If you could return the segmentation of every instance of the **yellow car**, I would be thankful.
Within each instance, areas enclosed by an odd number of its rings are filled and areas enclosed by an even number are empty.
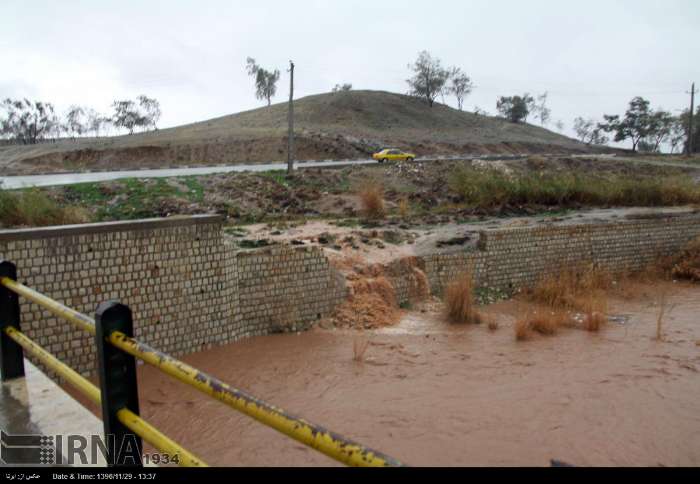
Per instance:
[[[373,159],[377,160],[381,163],[388,161],[415,161],[416,155],[412,153],[406,152],[396,149],[385,149],[377,153],[373,154]]]

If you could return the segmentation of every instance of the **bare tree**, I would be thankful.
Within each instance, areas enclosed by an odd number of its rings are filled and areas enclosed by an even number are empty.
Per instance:
[[[112,118],[112,121],[115,127],[128,130],[129,134],[133,134],[135,127],[136,127],[142,124],[141,116],[135,103],[131,100],[122,100],[120,101],[114,101],[112,105],[114,110],[114,114]]]
[[[605,145],[609,140],[603,133],[603,129],[592,119],[585,119],[581,117],[577,117],[574,121],[573,127],[579,140],[589,145]]]
[[[66,121],[65,126],[67,134],[72,136],[73,138],[82,136],[87,130],[87,121],[85,108],[80,106],[72,105],[66,114]]]
[[[449,77],[449,81],[448,91],[456,97],[459,110],[463,110],[463,104],[465,99],[472,91],[474,86],[469,76],[468,76],[458,67],[454,67],[450,70]]]
[[[545,91],[544,93],[538,96],[535,105],[534,111],[536,119],[539,119],[541,126],[546,126],[549,122],[551,118],[551,110],[547,106],[548,96],[548,92]]]
[[[140,115],[141,123],[145,128],[152,127],[155,131],[157,128],[157,124],[162,114],[159,103],[156,99],[148,97],[144,95],[140,95],[137,99],[141,111]]]
[[[414,76],[407,80],[410,88],[410,94],[417,97],[425,99],[431,108],[432,107],[438,95],[442,93],[449,78],[450,73],[447,69],[443,68],[439,59],[433,57],[426,51],[422,51],[413,65],[407,66],[413,71]]]
[[[259,66],[253,58],[247,57],[247,71],[250,76],[255,78],[256,98],[262,100],[267,100],[268,106],[271,106],[271,99],[276,95],[277,89],[277,83],[280,78],[280,71],[276,69],[273,71],[269,71]]]
[[[29,101],[28,99],[18,100],[14,100],[7,98],[0,104],[0,108],[6,112],[5,116],[0,127],[0,133],[22,144],[34,144],[51,133],[57,118],[52,104],[38,101]]]
[[[562,120],[558,120],[555,124],[555,128],[561,133],[563,133],[565,129],[565,125],[563,121]]]
[[[108,118],[89,107],[86,111],[86,131],[92,133],[96,137],[100,137],[103,128],[109,120]]]

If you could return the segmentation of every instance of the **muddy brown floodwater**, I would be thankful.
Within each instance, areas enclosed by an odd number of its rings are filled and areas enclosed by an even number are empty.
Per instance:
[[[512,324],[523,303],[508,301],[491,306],[487,311],[498,318],[500,329],[492,333],[485,327],[451,327],[442,321],[435,304],[424,312],[409,312],[398,326],[365,333],[318,330],[303,334],[261,337],[185,357],[185,361],[282,408],[395,457],[410,465],[465,466],[547,466],[552,458],[580,466],[700,466],[700,286],[674,285],[669,300],[672,310],[664,322],[665,342],[655,341],[657,310],[653,302],[660,287],[647,287],[633,300],[611,300],[611,313],[622,316],[626,323],[612,322],[598,335],[570,328],[552,337],[538,337],[521,343],[515,342]],[[214,466],[333,466],[335,462],[147,367],[139,367],[141,412],[154,424]],[[362,363],[353,361],[353,340],[367,336],[371,341]]]

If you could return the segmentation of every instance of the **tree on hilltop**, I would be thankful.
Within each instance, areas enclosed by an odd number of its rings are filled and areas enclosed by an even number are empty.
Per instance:
[[[256,98],[262,100],[267,100],[268,106],[271,106],[271,99],[276,95],[277,89],[277,84],[280,78],[280,71],[276,69],[273,71],[269,71],[259,66],[253,58],[248,57],[246,63],[246,68],[249,76],[253,77],[255,80]]]

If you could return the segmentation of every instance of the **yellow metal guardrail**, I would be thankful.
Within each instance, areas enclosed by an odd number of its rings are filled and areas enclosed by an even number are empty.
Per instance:
[[[374,467],[401,466],[400,462],[380,452],[368,448],[321,427],[289,414],[283,410],[256,398],[147,345],[119,331],[113,331],[106,338],[113,346],[132,356],[141,360],[180,381],[248,416],[338,461],[351,466]],[[67,320],[83,330],[92,334],[96,333],[95,320],[61,304],[7,277],[1,277],[0,284],[14,292],[43,307],[53,314]],[[156,447],[155,440],[166,448],[179,449],[180,455],[188,455],[188,462],[201,461],[185,451],[150,426],[133,413],[120,418],[123,424]],[[46,352],[44,356],[53,359],[52,365],[62,365],[67,375],[75,374],[65,379],[83,392],[100,392],[96,387]],[[11,337],[21,345],[23,334],[10,330]],[[39,353],[28,350],[39,357]]]
[[[34,356],[42,363],[53,371],[86,397],[96,405],[101,405],[101,393],[98,387],[56,358],[24,334],[13,327],[7,327],[4,332],[26,351]],[[191,467],[208,467],[203,461],[163,434],[143,419],[126,408],[118,411],[117,415],[120,421],[131,430],[158,450],[170,456],[178,455],[180,466]]]

